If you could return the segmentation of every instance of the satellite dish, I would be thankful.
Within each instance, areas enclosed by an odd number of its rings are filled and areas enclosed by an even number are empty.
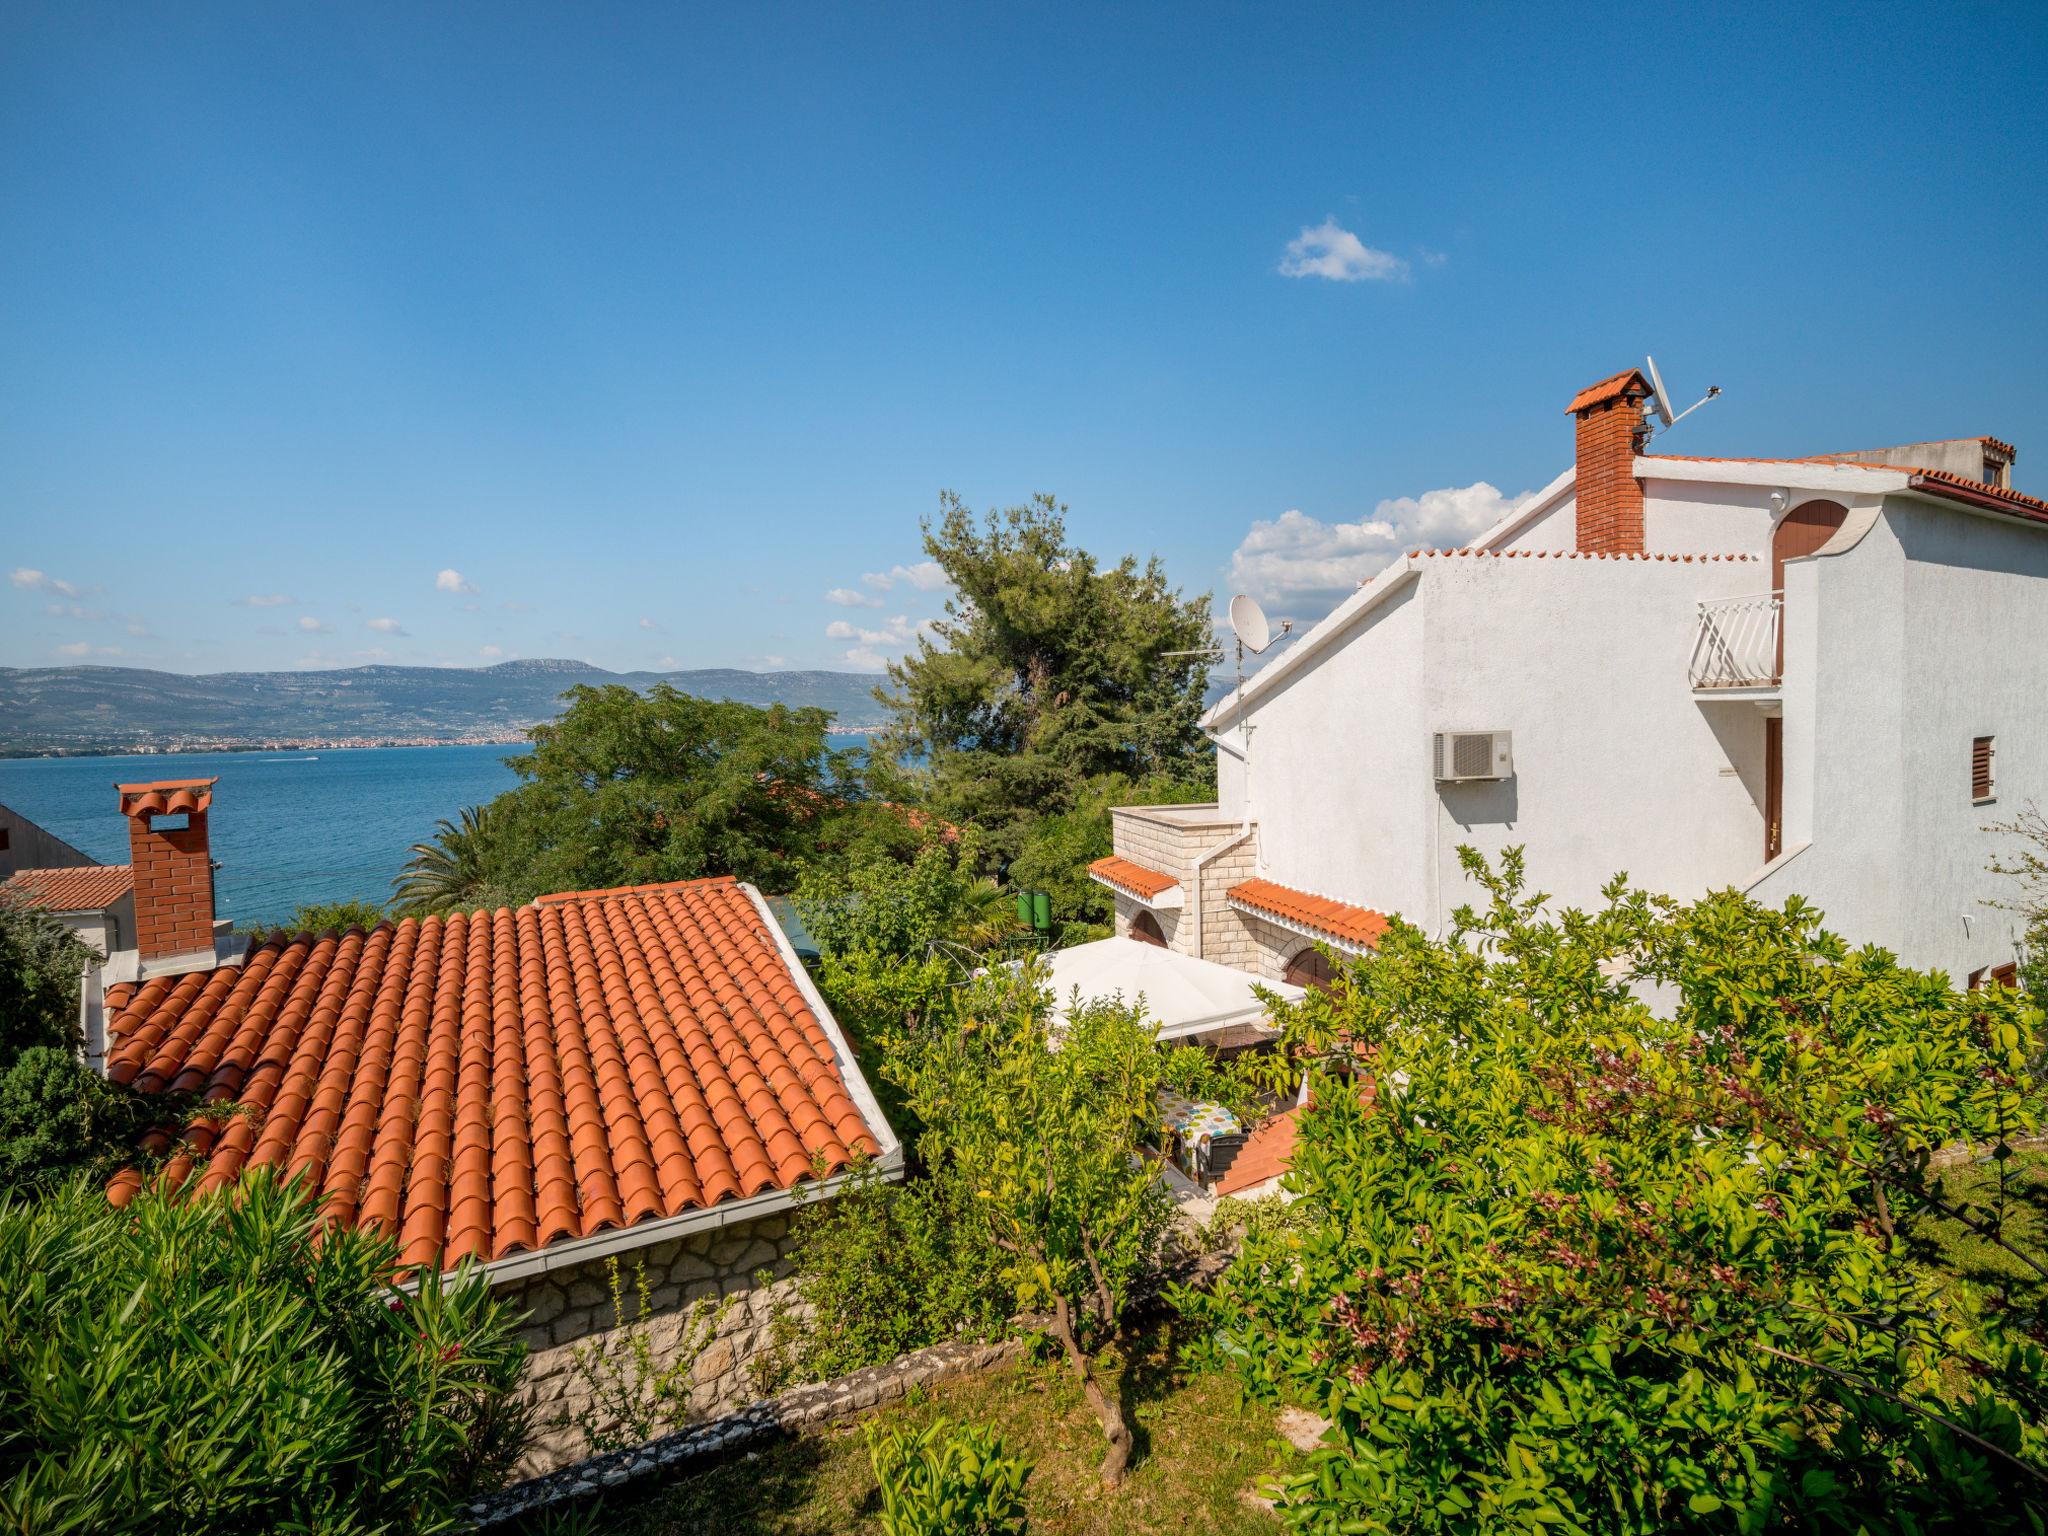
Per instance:
[[[1654,394],[1653,409],[1663,427],[1670,427],[1674,420],[1670,401],[1653,358],[1646,356],[1647,371]]]
[[[1237,639],[1249,650],[1255,654],[1262,652],[1271,642],[1271,627],[1260,606],[1247,594],[1238,594],[1232,598],[1229,607],[1229,620]]]

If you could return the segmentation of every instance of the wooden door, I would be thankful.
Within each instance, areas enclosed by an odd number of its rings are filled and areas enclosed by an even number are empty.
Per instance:
[[[1335,983],[1335,970],[1328,956],[1312,946],[1295,955],[1284,969],[1283,982],[1307,988],[1327,990]]]
[[[1771,546],[1771,590],[1782,598],[1784,566],[1788,560],[1813,554],[1821,548],[1843,524],[1847,515],[1846,508],[1835,502],[1820,500],[1801,504],[1784,517],[1773,532]],[[1776,675],[1782,679],[1784,650],[1783,607],[1778,619],[1775,667]]]
[[[1765,862],[1775,859],[1782,850],[1783,740],[1782,717],[1773,716],[1765,718],[1765,782],[1764,786]]]

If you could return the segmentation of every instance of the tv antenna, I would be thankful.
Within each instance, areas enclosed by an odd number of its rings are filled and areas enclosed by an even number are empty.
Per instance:
[[[1692,405],[1674,415],[1670,400],[1653,357],[1646,356],[1647,371],[1653,392],[1651,409],[1659,424],[1655,431],[1665,431],[1709,401],[1718,397],[1722,392],[1718,385],[1710,386],[1706,394]]]
[[[1245,682],[1244,661],[1247,650],[1255,655],[1262,654],[1278,639],[1286,639],[1294,629],[1292,620],[1282,619],[1277,637],[1262,607],[1248,594],[1239,593],[1231,599],[1228,609],[1229,623],[1234,636],[1234,647],[1215,645],[1197,649],[1163,653],[1165,657],[1199,656],[1218,660],[1229,650],[1235,650],[1235,683],[1232,696],[1240,702]],[[1243,755],[1248,775],[1251,729],[1248,717],[1240,707],[1238,712]]]

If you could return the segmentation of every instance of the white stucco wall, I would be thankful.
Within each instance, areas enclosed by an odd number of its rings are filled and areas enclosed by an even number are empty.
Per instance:
[[[2015,815],[2029,800],[2048,804],[2048,654],[2048,531],[1907,497],[1891,497],[1871,530],[1850,550],[1789,564],[1786,573],[1786,833],[1788,846],[1811,844],[1753,888],[1757,898],[1777,903],[1796,891],[1824,911],[1828,925],[1852,942],[1879,942],[1913,966],[1940,968],[1959,984],[1974,970],[2013,960],[2018,926],[2011,914],[1985,904],[2012,889],[1986,868],[2005,841],[1983,826]],[[1982,733],[1996,736],[1996,803],[1974,806],[1970,794],[1970,741]]]
[[[1762,583],[1758,563],[1448,558],[1437,559],[1426,580],[1427,730],[1504,729],[1513,732],[1514,776],[1494,784],[1436,785],[1429,771],[1427,734],[1416,745],[1411,776],[1433,830],[1426,858],[1434,870],[1427,926],[1434,931],[1458,903],[1477,896],[1456,860],[1460,843],[1493,855],[1512,844],[1526,846],[1531,880],[1565,904],[1597,905],[1601,886],[1620,870],[1648,889],[1686,896],[1734,883],[1761,863],[1762,717],[1757,710],[1695,700],[1686,673],[1701,599],[1746,593]]]
[[[1528,846],[1533,880],[1565,901],[1589,904],[1618,869],[1650,888],[1684,895],[1738,882],[1762,863],[1762,714],[1753,706],[1701,705],[1685,675],[1701,598],[1747,594],[1765,581],[1761,563],[1445,556],[1423,559],[1419,580],[1369,615],[1354,635],[1254,707],[1249,800],[1259,827],[1261,874],[1294,887],[1404,915],[1435,931],[1453,906],[1473,895],[1456,861],[1461,842],[1492,853],[1517,842]],[[1437,786],[1429,759],[1436,730],[1505,729],[1514,732],[1515,777],[1499,783]]]
[[[1567,496],[1556,505],[1495,541],[1493,547],[1529,551],[1570,551],[1576,548],[1576,514],[1575,499]]]
[[[1427,831],[1414,781],[1422,754],[1423,623],[1419,584],[1411,582],[1364,616],[1317,664],[1298,673],[1252,708],[1248,774],[1240,770],[1258,832],[1259,874],[1336,899],[1391,910],[1417,911],[1426,894],[1425,868],[1418,855]],[[1225,812],[1241,811],[1226,797]]]
[[[1645,481],[1645,550],[1650,553],[1747,553],[1761,558],[1768,555],[1775,517],[1768,503],[1769,488],[1650,479]],[[1768,587],[1768,569],[1757,590]]]

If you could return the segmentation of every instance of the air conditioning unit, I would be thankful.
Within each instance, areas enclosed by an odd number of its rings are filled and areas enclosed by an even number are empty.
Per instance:
[[[1451,731],[1434,733],[1434,779],[1439,783],[1450,783],[1500,780],[1512,776],[1511,731]]]

